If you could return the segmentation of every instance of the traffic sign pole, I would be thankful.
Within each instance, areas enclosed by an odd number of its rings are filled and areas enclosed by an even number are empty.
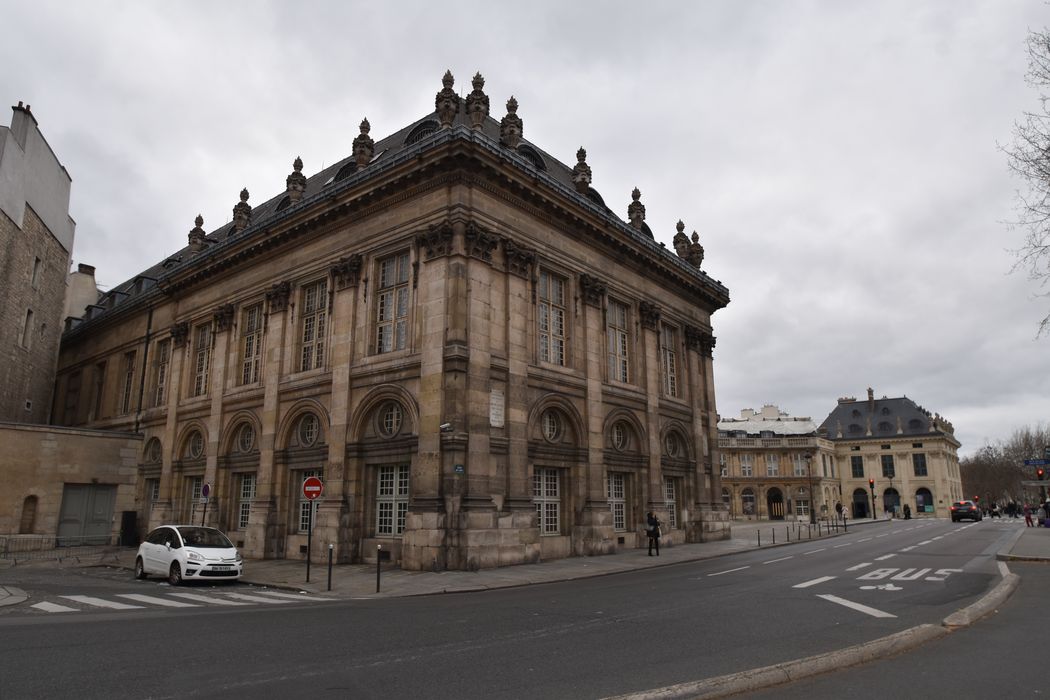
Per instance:
[[[310,583],[310,571],[312,552],[312,528],[314,517],[316,501],[323,492],[323,483],[319,477],[311,476],[304,479],[302,489],[303,496],[309,501],[308,524],[307,562],[306,572],[306,582]]]
[[[309,583],[310,581],[311,553],[312,537],[312,528],[314,513],[314,502],[312,499],[309,504],[308,535],[306,577],[306,582]]]

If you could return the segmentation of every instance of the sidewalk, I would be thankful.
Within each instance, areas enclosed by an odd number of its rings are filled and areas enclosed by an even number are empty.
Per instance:
[[[428,572],[405,571],[392,567],[382,568],[379,578],[380,592],[376,592],[376,566],[361,564],[338,564],[333,566],[329,590],[327,561],[311,563],[310,582],[306,582],[306,563],[302,560],[248,560],[245,564],[244,583],[342,598],[380,598],[464,592],[571,580],[707,559],[743,551],[797,542],[796,522],[733,521],[731,540],[661,547],[661,556],[648,557],[645,549],[624,550],[614,555],[594,557],[575,557],[536,564],[518,565],[472,572],[462,571]],[[0,563],[0,581],[17,582],[17,569],[22,566],[67,568],[81,566],[112,566],[132,570],[137,549],[125,548],[108,554],[86,557],[80,561],[48,562],[29,562],[16,566]],[[997,554],[999,559],[1050,560],[1050,529],[1025,527],[1019,522],[1017,536]],[[22,603],[26,594],[14,586],[0,585],[0,606]],[[904,522],[899,520],[857,520],[849,522],[849,530],[887,527]],[[842,530],[818,537],[813,529],[812,541],[838,536]],[[807,524],[801,524],[801,539],[807,542]]]

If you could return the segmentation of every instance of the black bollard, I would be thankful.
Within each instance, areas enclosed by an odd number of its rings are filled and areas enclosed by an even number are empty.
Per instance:
[[[332,584],[332,575],[333,557],[333,553],[334,545],[330,543],[328,549],[328,581],[327,590],[331,592]]]
[[[377,559],[376,582],[376,593],[380,593],[380,578],[381,568],[380,570],[382,545],[377,545]]]

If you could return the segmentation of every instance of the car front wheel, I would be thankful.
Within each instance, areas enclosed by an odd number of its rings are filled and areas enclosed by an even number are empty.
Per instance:
[[[182,582],[182,576],[180,567],[178,563],[172,563],[169,572],[168,580],[170,585],[175,586],[179,586]]]
[[[145,579],[147,575],[144,569],[143,561],[141,557],[137,557],[135,564],[134,573],[136,579],[141,580]]]

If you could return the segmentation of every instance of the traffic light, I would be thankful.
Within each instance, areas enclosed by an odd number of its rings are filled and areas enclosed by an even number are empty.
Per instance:
[[[1041,467],[1037,468],[1036,472],[1038,480],[1043,480],[1045,475],[1045,470]]]
[[[873,478],[869,478],[869,488],[874,488],[874,483],[875,483]]]
[[[976,503],[977,502],[979,502],[980,497],[977,495],[975,495],[972,500]]]

